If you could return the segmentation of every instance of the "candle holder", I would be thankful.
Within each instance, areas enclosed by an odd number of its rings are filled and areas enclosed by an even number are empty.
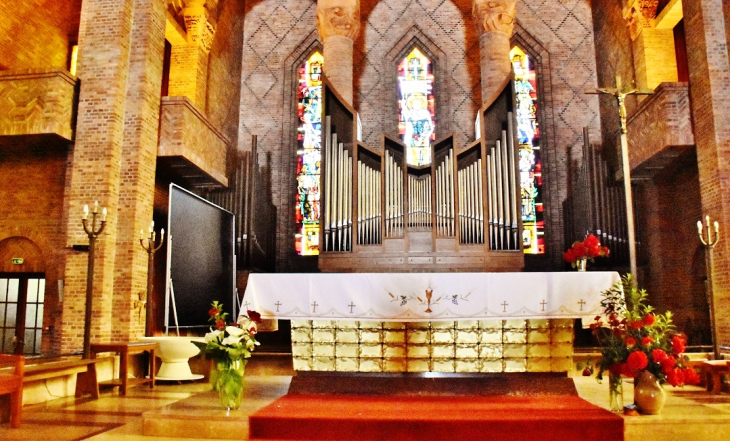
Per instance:
[[[705,218],[704,228],[701,221],[697,222],[698,233],[701,242],[705,248],[706,266],[706,293],[710,315],[711,335],[713,349],[714,359],[718,360],[720,355],[716,335],[715,317],[713,291],[712,277],[713,261],[713,249],[719,240],[719,224],[716,220],[712,226],[715,228],[711,229],[710,218],[708,214]]]
[[[154,307],[153,289],[154,269],[154,255],[161,247],[164,240],[165,231],[161,228],[161,232],[159,242],[155,242],[156,234],[154,230],[154,221],[150,223],[149,232],[149,237],[145,238],[143,230],[140,230],[140,243],[143,249],[147,252],[148,256],[147,292],[146,297],[146,311],[145,334],[147,337],[152,336],[152,323]]]
[[[99,226],[97,230],[97,217],[99,214],[99,203],[95,202],[93,210],[91,211],[92,217],[90,226],[88,221],[89,207],[85,204],[83,209],[82,222],[83,227],[89,239],[89,248],[87,272],[86,301],[83,352],[83,359],[90,359],[91,312],[92,314],[93,294],[94,262],[95,246],[96,239],[102,232],[106,224],[107,209],[105,207],[101,209]]]

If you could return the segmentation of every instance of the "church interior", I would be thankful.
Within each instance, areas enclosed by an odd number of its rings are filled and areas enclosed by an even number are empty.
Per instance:
[[[0,179],[0,354],[24,355],[26,374],[18,406],[1,381],[13,368],[0,366],[0,436],[4,439],[203,439],[257,439],[248,417],[287,393],[289,379],[324,373],[458,377],[474,375],[567,375],[582,399],[607,410],[608,385],[580,375],[584,365],[601,356],[586,313],[599,307],[598,295],[622,274],[632,274],[658,315],[669,311],[705,384],[667,389],[667,406],[661,416],[623,416],[621,439],[716,439],[730,435],[730,385],[730,259],[727,228],[730,221],[730,2],[719,0],[223,0],[0,0]],[[239,415],[189,417],[208,398],[211,363],[193,353],[183,377],[153,371],[168,334],[187,341],[207,333],[209,304],[219,300],[234,317],[255,307],[265,316],[256,337],[261,343],[246,369],[246,391]],[[538,306],[541,278],[602,281],[586,311],[582,283],[564,282],[565,302],[558,293]],[[583,274],[564,253],[592,233],[608,254],[590,259]],[[373,274],[390,295],[381,311],[360,283]],[[471,278],[475,286],[446,299],[432,289]],[[331,279],[331,299],[348,298],[338,307],[310,301]],[[477,309],[479,292],[496,287],[500,299]],[[425,306],[425,312],[391,313],[399,302]],[[11,408],[23,407],[23,424],[11,428]],[[410,284],[423,295],[399,296],[396,290]],[[624,403],[632,402],[633,382],[624,382]],[[127,377],[155,386],[127,388]],[[221,425],[208,434],[205,417]],[[307,283],[289,283],[284,275],[295,275]]]

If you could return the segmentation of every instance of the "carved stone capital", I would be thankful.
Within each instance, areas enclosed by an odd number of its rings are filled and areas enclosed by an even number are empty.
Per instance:
[[[632,40],[636,40],[641,33],[643,28],[652,27],[652,20],[656,18],[656,16],[658,5],[658,0],[631,0],[623,10],[623,16],[627,23]]]
[[[514,21],[516,13],[516,0],[474,0],[472,11],[472,15],[479,33],[494,32],[503,32],[510,36],[512,35],[514,27]]]
[[[329,37],[334,35],[343,36],[355,40],[359,34],[360,28],[360,4],[359,0],[319,0],[317,8],[317,26],[320,37],[323,41]]]
[[[205,5],[205,0],[187,0],[186,7],[182,10],[188,41],[191,44],[199,44],[208,53],[210,50],[215,32],[215,28],[208,20],[208,14]]]

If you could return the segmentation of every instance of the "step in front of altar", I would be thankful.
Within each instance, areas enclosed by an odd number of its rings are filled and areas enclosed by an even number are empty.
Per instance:
[[[292,352],[294,369],[300,371],[361,372],[442,372],[446,373],[539,372],[567,372],[573,368],[574,319],[555,319],[533,320],[514,319],[510,320],[485,320],[433,322],[385,322],[306,320],[292,320]]]

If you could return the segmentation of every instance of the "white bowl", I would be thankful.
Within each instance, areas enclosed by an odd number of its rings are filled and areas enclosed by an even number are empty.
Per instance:
[[[141,337],[138,341],[151,342],[157,342],[156,355],[163,361],[156,376],[156,380],[168,381],[185,380],[195,380],[203,378],[203,375],[193,374],[190,369],[188,362],[189,358],[196,356],[200,351],[198,347],[193,344],[192,341],[204,342],[203,337],[167,336],[155,336],[151,337]]]

